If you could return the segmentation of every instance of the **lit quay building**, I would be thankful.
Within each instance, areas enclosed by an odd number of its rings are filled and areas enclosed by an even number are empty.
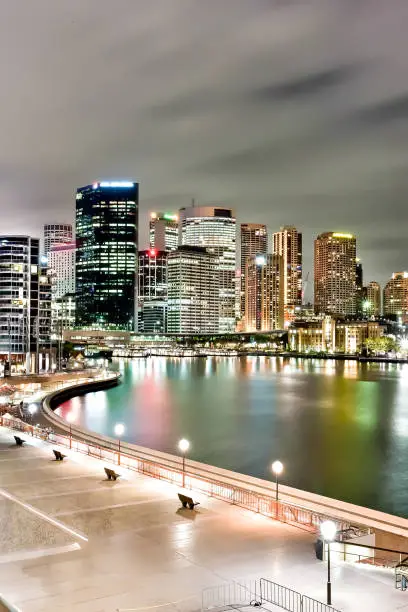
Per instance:
[[[241,251],[240,252],[241,263],[240,270],[241,283],[240,292],[240,316],[245,318],[245,273],[247,261],[256,256],[266,256],[268,251],[268,244],[267,229],[266,225],[257,223],[245,223],[240,226]]]
[[[314,286],[315,312],[319,314],[344,315],[356,315],[356,237],[351,234],[335,232],[326,232],[318,236],[314,245]]]
[[[78,189],[76,196],[76,302],[76,326],[90,328],[135,330],[137,326],[137,267],[138,245],[138,183],[127,181],[103,181],[94,183]]]
[[[44,255],[48,258],[51,248],[57,245],[72,243],[73,237],[72,224],[56,223],[51,224],[44,224]]]
[[[178,215],[174,213],[151,212],[150,214],[149,233],[149,238],[150,248],[154,248],[160,251],[171,251],[177,249],[179,242],[179,236]]]
[[[9,359],[13,371],[21,371],[32,372],[42,369],[48,369],[51,365],[50,333],[51,317],[51,280],[46,270],[40,267],[40,248],[39,239],[27,236],[1,235],[0,241],[0,358],[3,362],[5,374],[9,372]]]
[[[386,327],[375,321],[347,321],[334,318],[330,316],[315,317],[315,320],[298,320],[292,323],[288,330],[288,339],[290,350],[298,352],[320,352],[354,354],[363,350],[365,342],[369,339],[378,338],[385,334]]]
[[[168,285],[168,298],[167,331],[171,333],[184,333],[188,334],[201,333],[219,333],[219,297],[220,293],[219,286],[218,259],[214,253],[210,253],[203,247],[183,245],[168,255],[167,279]]]
[[[381,288],[379,283],[375,281],[371,281],[364,289],[365,298],[365,302],[363,304],[363,310],[365,315],[370,316],[377,318],[381,315]]]
[[[167,252],[158,250],[154,248],[139,251],[138,260],[138,331],[141,333],[162,333],[167,331]]]
[[[387,282],[384,288],[383,299],[383,313],[385,317],[390,317],[404,324],[408,323],[408,274],[407,270],[402,272],[396,272],[392,274],[392,278]]]
[[[219,333],[226,333],[235,331],[236,321],[236,290],[235,281],[236,253],[236,220],[232,210],[217,206],[193,206],[180,209],[180,244],[205,248],[208,252],[215,255],[219,279]]]
[[[302,306],[302,235],[294,226],[285,226],[273,234],[273,254],[282,258],[282,273],[281,277],[284,320],[284,326],[288,327],[289,323],[295,318],[295,310]]]
[[[282,282],[282,258],[278,256],[261,254],[248,258],[246,262],[245,275],[245,309],[244,328],[245,332],[267,331],[282,329],[284,320],[283,315]]]

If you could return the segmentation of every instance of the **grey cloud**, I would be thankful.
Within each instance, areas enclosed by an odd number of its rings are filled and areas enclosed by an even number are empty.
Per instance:
[[[338,66],[314,73],[303,75],[285,82],[274,84],[256,90],[253,94],[254,98],[262,102],[285,101],[298,100],[305,97],[314,96],[321,94],[328,90],[340,85],[343,85],[358,74],[357,66]]]
[[[370,105],[365,108],[358,111],[355,116],[356,120],[364,124],[381,126],[385,126],[396,122],[408,120],[408,93],[406,93],[378,103]]]

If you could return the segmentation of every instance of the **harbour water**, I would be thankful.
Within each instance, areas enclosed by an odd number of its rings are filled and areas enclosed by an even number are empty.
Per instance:
[[[281,481],[291,486],[408,517],[408,365],[384,364],[360,364],[354,361],[308,360],[273,357],[223,357],[183,359],[154,357],[145,359],[115,361],[111,366],[122,373],[122,383],[117,387],[74,398],[64,403],[57,411],[63,416],[72,413],[76,422],[96,432],[113,436],[116,422],[125,424],[124,440],[175,454],[180,437],[187,437],[191,444],[189,457],[203,462],[264,478],[272,478],[270,467],[272,460],[280,459],[286,467]]]

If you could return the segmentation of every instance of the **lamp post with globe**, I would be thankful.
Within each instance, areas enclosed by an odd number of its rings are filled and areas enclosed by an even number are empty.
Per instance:
[[[189,450],[190,444],[188,440],[183,438],[179,441],[178,446],[178,447],[182,454],[183,463],[182,464],[182,472],[183,476],[182,485],[184,489],[185,483],[185,456],[187,451]]]
[[[335,538],[337,530],[336,524],[333,521],[327,520],[322,522],[320,526],[321,534],[323,538],[323,541],[327,543],[327,561],[328,565],[327,590],[327,604],[331,606],[331,578],[330,555],[330,544]]]
[[[121,435],[122,437],[125,431],[125,426],[121,423],[117,423],[114,428],[114,432],[115,434],[118,438],[118,465],[120,465],[120,461],[121,443]]]

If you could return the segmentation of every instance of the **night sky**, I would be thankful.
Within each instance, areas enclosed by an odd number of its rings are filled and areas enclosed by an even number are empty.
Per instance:
[[[141,182],[141,227],[147,224],[147,210],[177,209],[195,198],[198,203],[218,203],[235,208],[239,222],[266,222],[271,232],[283,224],[294,224],[304,232],[305,270],[312,269],[312,238],[321,231],[338,230],[355,232],[367,282],[375,278],[383,283],[392,271],[407,269],[408,119],[408,1],[402,0],[3,0],[0,20],[1,110],[0,196],[3,232],[40,234],[43,222],[73,220],[75,188],[101,178],[133,178]],[[146,229],[142,230],[142,246],[146,240]]]

